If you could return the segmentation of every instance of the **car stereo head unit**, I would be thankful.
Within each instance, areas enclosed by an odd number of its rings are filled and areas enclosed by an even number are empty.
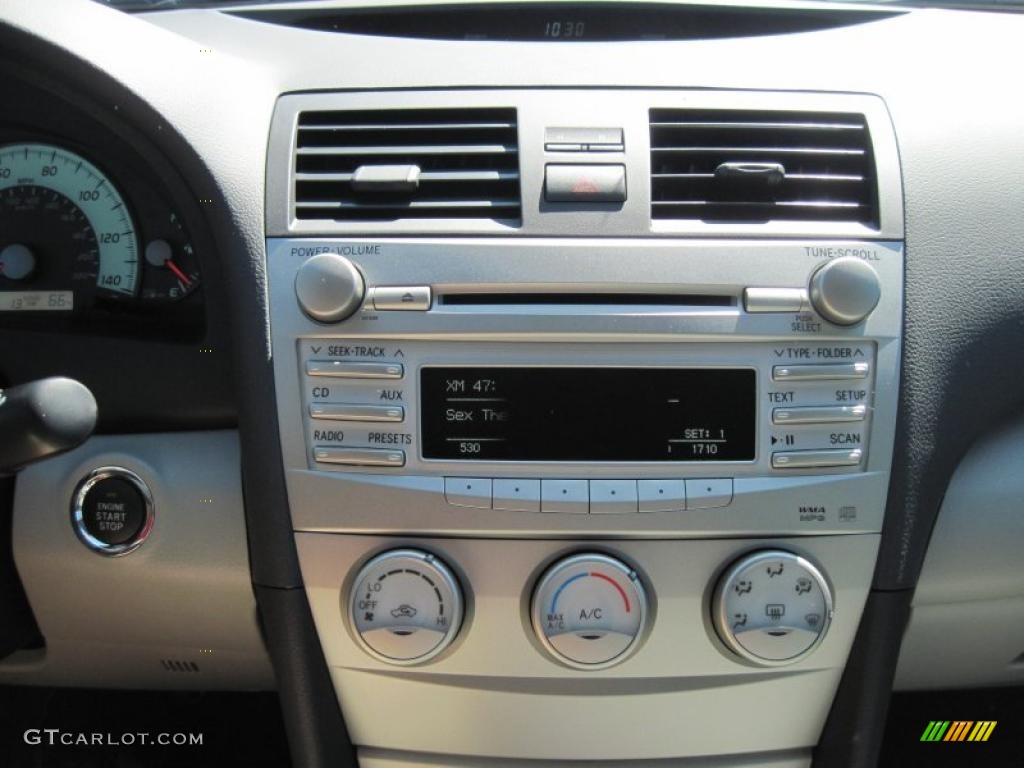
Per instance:
[[[352,241],[269,241],[277,396],[293,524],[302,530],[447,532],[455,535],[572,532],[627,534],[863,531],[879,525],[891,457],[900,349],[902,246],[899,242],[699,241],[617,242],[593,240],[395,239],[368,244]],[[528,283],[511,280],[519,272],[535,277]]]

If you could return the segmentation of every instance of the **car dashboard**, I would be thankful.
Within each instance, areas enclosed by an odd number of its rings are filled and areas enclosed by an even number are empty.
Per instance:
[[[1022,390],[1013,362],[1023,341],[1024,117],[1015,52],[1023,23],[1016,13],[829,3],[251,3],[127,13],[87,0],[0,3],[0,382],[7,388],[55,375],[76,378],[96,396],[96,432],[78,446],[26,466],[0,485],[11,554],[0,565],[0,684],[182,690],[277,690],[295,765],[380,768],[559,765],[874,766],[892,691],[1019,685],[1024,679],[1024,580],[1020,579]]]

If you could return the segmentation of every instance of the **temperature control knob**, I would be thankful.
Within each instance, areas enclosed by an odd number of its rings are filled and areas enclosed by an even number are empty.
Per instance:
[[[747,554],[729,567],[719,581],[714,595],[712,609],[714,622],[718,635],[732,651],[750,661],[764,665],[776,665],[794,662],[810,653],[824,638],[832,617],[833,607],[831,591],[822,572],[805,558],[784,550],[768,550]]]
[[[386,552],[374,557],[360,570],[353,583],[349,601],[349,614],[357,639],[370,654],[390,663],[411,664],[423,662],[437,655],[450,645],[460,629],[463,613],[462,593],[454,575],[446,565],[429,553],[413,549],[400,549]]]
[[[545,649],[559,661],[578,668],[597,669],[621,662],[634,650],[644,629],[648,605],[644,589],[636,572],[621,561],[602,554],[579,554],[557,562],[547,570],[538,583],[533,594],[531,614],[534,631]]]
[[[305,313],[313,319],[325,323],[339,322],[353,314],[361,304],[365,293],[365,285],[361,274],[351,261],[339,255],[331,253],[321,253],[307,260],[298,271],[295,282],[295,290],[298,302]]]
[[[855,325],[866,319],[879,302],[881,295],[880,279],[874,269],[865,260],[847,256],[828,261],[812,274],[809,287],[809,296],[814,309],[823,317],[831,323],[844,326]]]

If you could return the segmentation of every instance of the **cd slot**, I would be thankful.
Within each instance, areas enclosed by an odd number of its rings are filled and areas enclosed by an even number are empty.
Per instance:
[[[444,293],[437,298],[440,304],[451,306],[607,306],[680,307],[733,307],[737,305],[737,297],[726,295],[667,293],[603,293],[556,292],[515,293],[504,292]]]

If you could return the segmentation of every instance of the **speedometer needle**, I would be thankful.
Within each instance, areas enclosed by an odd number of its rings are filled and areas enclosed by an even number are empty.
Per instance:
[[[172,259],[167,259],[164,263],[166,267],[172,271],[184,284],[186,287],[192,284],[189,277],[174,263]]]

